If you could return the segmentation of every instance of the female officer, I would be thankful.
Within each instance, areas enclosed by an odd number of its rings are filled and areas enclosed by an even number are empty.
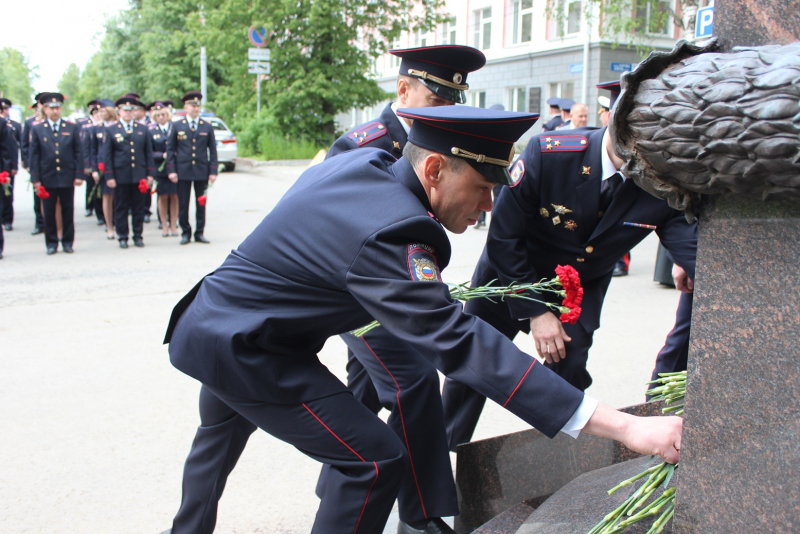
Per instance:
[[[172,114],[168,105],[161,101],[157,101],[149,104],[148,109],[154,122],[149,125],[148,133],[150,137],[156,169],[155,178],[157,183],[158,203],[158,212],[161,224],[163,237],[179,235],[176,228],[178,213],[177,180],[171,182],[166,171],[161,169],[166,159],[167,141],[171,127]]]
[[[114,102],[108,99],[101,99],[100,102],[102,106],[101,113],[102,122],[94,126],[93,130],[91,158],[92,156],[92,175],[96,181],[100,179],[102,198],[102,210],[105,220],[106,225],[107,239],[111,240],[115,239],[114,226],[114,212],[113,208],[114,190],[107,185],[105,177],[99,166],[103,161],[102,154],[102,148],[106,135],[106,127],[117,122],[117,115]]]

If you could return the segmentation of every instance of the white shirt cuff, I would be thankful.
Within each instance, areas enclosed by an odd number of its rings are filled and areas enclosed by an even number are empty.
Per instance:
[[[584,394],[584,398],[583,400],[571,418],[567,422],[561,430],[564,433],[577,440],[577,438],[581,431],[592,416],[599,405],[598,401]]]

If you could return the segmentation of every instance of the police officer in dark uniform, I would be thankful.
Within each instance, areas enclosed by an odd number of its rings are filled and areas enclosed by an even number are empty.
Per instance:
[[[397,83],[397,101],[387,104],[378,119],[355,127],[337,139],[328,152],[326,159],[345,151],[363,147],[380,148],[399,158],[405,145],[411,121],[398,118],[396,108],[435,107],[445,105],[462,104],[466,102],[467,74],[483,67],[486,61],[485,55],[475,48],[458,45],[442,45],[427,47],[389,50],[389,53],[402,58]]]
[[[30,156],[29,151],[31,135],[31,129],[34,124],[43,120],[41,98],[47,94],[46,91],[36,94],[34,103],[28,109],[36,109],[36,113],[24,121],[21,140],[20,141],[20,153],[22,165],[26,170],[30,170]],[[30,235],[36,235],[44,232],[44,220],[42,212],[42,204],[41,199],[36,193],[34,188],[33,195],[33,209],[35,216],[35,226]]]
[[[62,229],[61,243],[64,252],[73,253],[74,231],[74,187],[83,185],[82,151],[80,137],[80,130],[75,123],[61,118],[61,112],[64,96],[59,93],[46,93],[41,99],[46,117],[44,121],[38,122],[31,128],[30,145],[30,173],[34,189],[41,185],[47,190],[47,196],[41,200],[45,226],[45,239],[48,256],[57,253],[58,237],[56,221],[56,206],[60,201]]]
[[[439,272],[450,260],[450,245],[444,228],[460,234],[477,219],[479,212],[490,208],[493,184],[508,183],[508,159],[515,140],[534,123],[536,115],[502,112],[459,106],[397,111],[414,120],[403,158],[397,161],[383,150],[365,149],[343,154],[307,170],[249,237],[175,307],[166,336],[172,365],[203,383],[200,398],[201,422],[184,469],[183,500],[171,533],[212,533],[216,518],[216,503],[249,435],[257,426],[331,467],[312,533],[380,534],[411,463],[402,439],[356,399],[316,356],[327,339],[375,320],[425,359],[418,361],[473,386],[552,438],[560,430],[575,436],[581,431],[621,440],[642,452],[662,451],[673,463],[679,458],[680,418],[635,418],[598,404],[556,376],[483,321],[464,313],[461,304],[452,300]],[[427,532],[453,532],[444,523]]]
[[[195,193],[196,225],[194,233],[195,242],[209,243],[204,234],[206,207],[196,199],[205,195],[209,185],[214,183],[217,178],[218,160],[213,126],[200,118],[200,114],[203,95],[198,91],[192,91],[185,94],[182,98],[187,115],[183,120],[173,123],[168,141],[166,169],[170,180],[178,180],[179,221],[182,231],[181,245],[189,244],[192,232],[192,228],[189,222],[189,207],[192,185]]]
[[[154,166],[152,150],[146,127],[132,119],[134,109],[143,105],[132,96],[118,98],[115,104],[121,116],[118,122],[106,128],[106,138],[102,149],[108,186],[114,189],[114,211],[115,225],[120,248],[126,249],[129,234],[128,215],[130,210],[134,246],[143,247],[143,228],[146,203],[146,198],[150,196],[149,189],[153,182]],[[146,180],[148,187],[146,193],[140,190],[140,180]]]
[[[550,114],[552,118],[543,125],[542,130],[543,132],[552,131],[559,127],[563,122],[560,105],[561,99],[557,97],[551,97],[546,102],[550,109]]]
[[[98,183],[93,176],[92,150],[95,125],[99,124],[103,121],[100,117],[102,106],[98,100],[92,100],[86,104],[90,117],[79,119],[75,123],[81,123],[81,137],[83,153],[83,168],[86,179],[85,204],[85,216],[89,217],[95,214],[98,226],[104,224],[104,217],[102,207],[102,202]]]
[[[0,187],[0,195],[5,196],[6,188],[10,188],[13,175],[17,169],[17,158],[18,150],[16,141],[14,137],[14,131],[5,118],[0,114],[0,172],[5,176],[8,182]],[[0,259],[3,259],[4,241],[4,237],[3,226],[0,226]],[[5,202],[0,199],[0,220],[2,220],[5,208]]]
[[[686,222],[683,213],[669,207],[666,201],[655,198],[617,172],[623,163],[614,153],[607,128],[571,130],[567,133],[552,132],[534,136],[510,173],[517,183],[500,194],[485,248],[473,276],[473,285],[480,286],[496,279],[502,284],[533,282],[554,276],[555,265],[573,265],[579,272],[584,289],[583,310],[577,324],[563,324],[544,305],[521,299],[509,299],[505,302],[471,301],[466,304],[466,311],[484,319],[512,340],[518,332],[531,332],[539,355],[547,361],[546,365],[578,389],[585,390],[593,382],[585,366],[594,331],[600,326],[600,313],[615,263],[624,253],[643,240],[652,230],[622,224],[628,222],[656,226],[659,238],[675,260],[693,278],[698,226]],[[486,399],[469,387],[447,379],[442,391],[450,450],[470,440]]]
[[[572,129],[572,122],[570,116],[572,107],[575,103],[575,101],[571,99],[567,98],[562,98],[558,100],[561,111],[562,122],[554,128],[555,130],[564,129]]]
[[[13,224],[14,210],[13,206],[15,177],[18,169],[19,149],[21,138],[22,127],[19,123],[9,118],[9,110],[13,104],[8,98],[0,98],[0,116],[6,120],[7,127],[10,131],[10,137],[7,142],[10,144],[6,148],[8,155],[7,169],[10,181],[7,195],[0,191],[1,200],[3,207],[3,213],[0,220],[5,230],[10,231],[13,229]],[[13,141],[14,147],[10,145]]]
[[[467,75],[483,67],[486,61],[483,53],[471,47],[456,45],[446,45],[419,48],[390,50],[391,54],[402,58],[397,83],[397,101],[386,105],[379,119],[360,125],[338,138],[326,155],[326,159],[355,148],[380,148],[397,158],[401,155],[407,141],[407,134],[413,121],[399,118],[396,113],[398,106],[402,108],[433,107],[463,103],[467,100],[464,91],[468,88]],[[343,338],[348,345],[348,386],[357,398],[376,414],[381,410],[381,403],[377,392],[367,372],[353,353],[352,345],[360,352],[367,350],[362,340],[346,333]],[[384,336],[384,332],[373,332],[369,337]]]

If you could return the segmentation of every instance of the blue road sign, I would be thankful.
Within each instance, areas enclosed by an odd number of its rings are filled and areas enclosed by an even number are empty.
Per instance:
[[[713,33],[713,23],[714,5],[698,9],[695,30],[695,38],[704,38],[711,37]]]
[[[632,71],[633,64],[629,63],[625,63],[611,62],[611,72],[627,72]]]
[[[248,37],[250,41],[254,46],[258,47],[262,47],[266,45],[269,40],[269,36],[266,31],[263,27],[259,27],[251,26],[248,31]]]
[[[572,74],[578,73],[582,73],[584,68],[583,62],[578,64],[570,64],[569,67],[569,72]]]

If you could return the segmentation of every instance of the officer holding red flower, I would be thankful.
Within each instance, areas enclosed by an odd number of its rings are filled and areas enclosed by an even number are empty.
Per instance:
[[[75,123],[61,118],[61,112],[64,96],[59,93],[48,93],[40,98],[47,118],[31,127],[29,152],[31,181],[36,189],[42,185],[50,195],[42,198],[47,255],[56,254],[59,241],[56,220],[56,206],[60,202],[62,229],[62,236],[61,240],[63,251],[67,253],[73,253],[74,229],[74,187],[83,184],[83,163],[80,134],[80,129]]]
[[[150,140],[146,127],[133,119],[134,109],[145,107],[134,96],[126,96],[118,99],[115,103],[120,115],[119,121],[106,128],[106,138],[102,147],[107,185],[114,190],[114,205],[115,225],[120,248],[126,249],[129,234],[128,215],[130,210],[134,246],[144,247],[143,236],[144,218],[155,168]],[[140,185],[144,180],[145,186]]]

